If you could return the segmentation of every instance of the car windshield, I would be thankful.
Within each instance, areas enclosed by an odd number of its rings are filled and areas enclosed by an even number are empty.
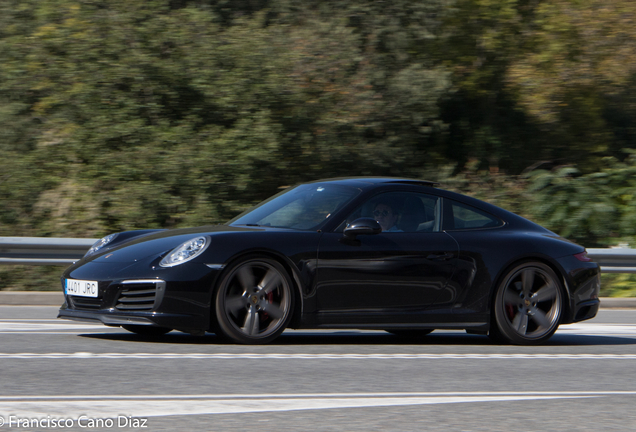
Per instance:
[[[229,225],[267,226],[303,230],[313,230],[358,194],[360,190],[356,188],[333,184],[314,184],[301,185],[276,195],[258,205],[252,209],[236,217],[228,222]]]

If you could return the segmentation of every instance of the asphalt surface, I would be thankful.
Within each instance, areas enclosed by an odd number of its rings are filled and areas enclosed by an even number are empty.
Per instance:
[[[143,338],[119,329],[55,319],[57,307],[0,306],[0,424],[0,430],[40,431],[44,430],[259,431],[542,431],[636,431],[636,310],[601,310],[597,319],[562,327],[546,346],[532,347],[493,345],[487,337],[456,331],[437,331],[418,341],[399,338],[383,332],[359,331],[287,331],[271,346],[243,346],[224,343],[211,334],[197,337],[175,332],[156,339]]]

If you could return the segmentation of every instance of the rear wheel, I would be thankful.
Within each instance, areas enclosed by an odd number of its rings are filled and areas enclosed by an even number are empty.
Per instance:
[[[161,336],[171,331],[173,329],[148,325],[123,325],[122,328],[133,333],[145,336],[152,336],[154,337]]]
[[[494,306],[494,320],[489,336],[495,340],[521,345],[534,345],[542,343],[551,337],[558,328],[564,304],[564,294],[558,277],[550,267],[540,262],[525,262],[515,267],[507,273],[497,290]]]
[[[287,272],[279,262],[265,257],[255,256],[241,261],[231,268],[222,280],[215,297],[215,306],[218,328],[222,335],[235,342],[247,344],[262,344],[270,342],[282,333],[291,319],[293,302],[292,282]]]

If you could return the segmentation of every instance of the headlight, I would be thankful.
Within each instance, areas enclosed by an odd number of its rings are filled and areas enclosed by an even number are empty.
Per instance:
[[[203,253],[209,244],[209,238],[202,236],[194,238],[183,243],[173,250],[161,260],[160,265],[162,267],[171,267],[176,266],[191,260]]]
[[[93,245],[88,251],[85,255],[86,256],[92,255],[108,244],[112,242],[118,235],[118,233],[114,233],[106,236],[99,240],[95,243]]]

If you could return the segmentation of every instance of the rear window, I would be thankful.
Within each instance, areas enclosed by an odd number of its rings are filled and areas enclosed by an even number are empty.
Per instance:
[[[450,205],[446,207],[451,215],[445,216],[445,220],[444,229],[451,230],[482,229],[496,227],[503,225],[503,222],[499,219],[487,213],[470,206],[460,203],[454,201],[450,201]]]

